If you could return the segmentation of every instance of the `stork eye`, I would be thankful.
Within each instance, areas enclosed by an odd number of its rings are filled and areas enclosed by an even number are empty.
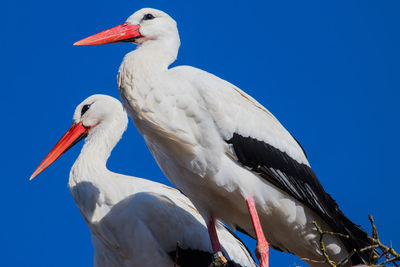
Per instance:
[[[86,113],[89,108],[90,108],[91,104],[87,104],[83,106],[81,112],[81,116],[82,116]]]
[[[143,16],[143,20],[150,20],[155,18],[152,14],[148,13],[150,14],[146,14]]]

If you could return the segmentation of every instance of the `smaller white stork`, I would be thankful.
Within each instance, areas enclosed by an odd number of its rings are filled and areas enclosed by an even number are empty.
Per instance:
[[[144,179],[113,173],[106,168],[106,162],[112,150],[121,137],[127,126],[127,116],[120,102],[112,97],[104,95],[93,95],[77,106],[73,118],[73,125],[59,141],[42,162],[29,179],[33,179],[71,147],[87,136],[85,143],[79,156],[72,167],[69,178],[69,186],[73,197],[82,215],[90,228],[94,250],[94,266],[183,266],[208,266],[212,261],[213,250],[209,239],[205,222],[189,200],[185,196],[174,189],[164,185]],[[244,244],[217,221],[217,230],[229,266],[257,266]]]

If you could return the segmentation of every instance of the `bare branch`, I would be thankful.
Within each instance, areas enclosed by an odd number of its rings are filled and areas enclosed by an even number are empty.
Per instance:
[[[337,267],[336,263],[331,260],[326,252],[325,244],[324,244],[323,240],[323,236],[330,232],[323,231],[318,225],[316,221],[311,222],[313,223],[317,230],[320,235],[320,239],[319,240],[320,244],[320,248],[322,253],[324,257],[326,262],[331,266],[333,267]]]
[[[395,251],[391,246],[389,247],[385,245],[380,241],[377,229],[374,222],[373,217],[369,214],[369,218],[372,228],[372,237],[368,235],[368,240],[370,241],[371,245],[365,247],[358,250],[358,252],[363,252],[370,251],[370,255],[368,265],[369,266],[381,267],[388,266],[387,264],[392,264],[397,267],[399,267],[400,259],[400,254]],[[326,251],[326,248],[323,239],[324,235],[327,234],[333,236],[337,236],[346,238],[350,238],[348,235],[322,230],[319,226],[316,221],[312,222],[320,236],[319,240],[320,244],[320,249],[323,256],[325,260],[324,262],[328,263],[332,267],[337,267],[345,265],[357,251],[355,248],[348,256],[336,263],[330,259]],[[382,253],[377,253],[378,248]],[[379,263],[377,262],[382,261]]]

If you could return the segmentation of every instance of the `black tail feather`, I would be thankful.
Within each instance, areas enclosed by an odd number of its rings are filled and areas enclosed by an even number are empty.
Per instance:
[[[361,251],[361,249],[365,248],[372,245],[372,244],[368,235],[360,226],[355,224],[343,214],[336,204],[335,220],[337,224],[331,225],[333,231],[339,233],[350,236],[348,237],[350,238],[340,237],[342,242],[346,247],[349,253],[356,251],[350,259],[354,265],[359,264],[369,264],[371,252],[375,255],[377,254],[377,250],[367,250]]]

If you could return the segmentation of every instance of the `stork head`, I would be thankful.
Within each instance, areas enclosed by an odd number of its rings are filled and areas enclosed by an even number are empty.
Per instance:
[[[143,8],[129,17],[126,22],[118,26],[109,29],[86,38],[74,43],[75,46],[88,46],[97,45],[120,42],[132,42],[137,44],[141,44],[149,41],[160,40],[171,40],[179,44],[179,36],[176,23],[169,15],[159,10],[150,8]]]
[[[122,105],[120,101],[110,96],[106,95],[96,94],[98,95],[93,95],[87,98],[76,107],[73,117],[73,124],[82,124],[82,126],[88,129],[88,133],[89,135],[95,132],[97,127],[101,128],[106,127],[115,126],[115,121],[120,121],[126,126],[127,121],[127,117]]]
[[[126,128],[128,121],[126,114],[121,103],[114,98],[106,95],[92,95],[77,106],[74,113],[73,120],[73,124],[57,143],[36,169],[30,178],[30,181],[38,175],[48,167],[64,153],[80,141],[86,137],[88,140],[97,137],[98,141],[107,143],[112,148],[119,140]]]

